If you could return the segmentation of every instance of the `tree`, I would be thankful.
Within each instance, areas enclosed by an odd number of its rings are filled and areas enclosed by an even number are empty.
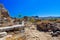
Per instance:
[[[35,18],[40,18],[37,16],[35,16]]]
[[[21,14],[19,14],[18,17],[21,18]]]
[[[35,19],[34,18],[30,18],[30,22],[33,22],[31,23],[35,22]]]
[[[25,16],[23,17],[25,21],[28,21],[28,16]]]

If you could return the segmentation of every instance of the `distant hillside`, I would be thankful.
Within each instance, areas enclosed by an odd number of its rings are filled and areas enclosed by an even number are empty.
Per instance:
[[[60,19],[60,17],[39,17],[39,19]]]

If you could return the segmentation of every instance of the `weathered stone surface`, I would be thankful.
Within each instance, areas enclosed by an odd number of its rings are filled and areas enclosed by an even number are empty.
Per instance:
[[[0,38],[1,38],[7,35],[7,33],[5,32],[0,32]]]

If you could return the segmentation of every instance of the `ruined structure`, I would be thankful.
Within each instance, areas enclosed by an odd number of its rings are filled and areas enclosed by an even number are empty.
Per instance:
[[[6,10],[2,4],[0,4],[0,27],[5,26],[7,26],[12,25],[12,21],[10,20],[12,20],[9,15],[8,11]]]

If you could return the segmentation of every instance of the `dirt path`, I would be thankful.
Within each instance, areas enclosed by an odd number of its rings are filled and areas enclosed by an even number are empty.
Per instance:
[[[32,30],[29,28],[25,28],[25,35],[26,33],[25,37],[26,35],[26,40],[60,40],[58,37],[50,37],[52,36],[44,32],[40,32],[36,30]]]

